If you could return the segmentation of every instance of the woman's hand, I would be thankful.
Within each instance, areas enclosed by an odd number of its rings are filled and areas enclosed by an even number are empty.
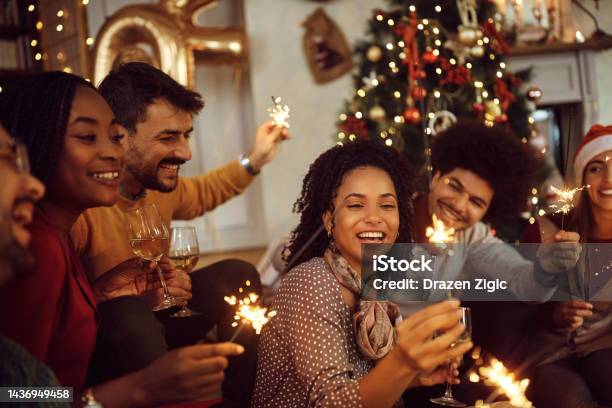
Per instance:
[[[92,283],[92,291],[97,304],[101,303],[120,296],[137,296],[145,292],[150,278],[149,275],[155,272],[155,264],[146,262],[139,258],[132,258],[118,265],[114,268],[107,272]]]
[[[578,300],[574,300],[572,301],[559,302],[555,307],[553,313],[553,321],[556,327],[566,330],[575,330],[584,324],[584,318],[592,315],[593,304]]]
[[[189,274],[174,267],[167,256],[163,256],[159,262],[159,267],[161,268],[164,279],[170,293],[180,304],[186,304],[192,297],[191,288],[192,290],[191,281]],[[159,305],[163,300],[163,289],[157,271],[154,269],[152,273],[148,275],[148,280],[145,291],[140,294],[144,301],[152,307]]]
[[[398,341],[395,349],[401,356],[404,363],[414,370],[420,373],[432,373],[441,365],[458,359],[474,345],[470,342],[458,343],[455,347],[451,347],[466,328],[458,322],[461,316],[460,303],[454,299],[433,305],[419,311],[404,321],[397,327]],[[434,339],[434,334],[442,332],[444,333]],[[433,376],[434,381],[439,377]]]
[[[559,230],[554,236],[554,242],[540,245],[537,253],[539,264],[544,271],[550,274],[559,274],[568,270],[574,267],[578,261],[582,249],[579,243],[580,235],[575,232]]]
[[[459,375],[459,370],[458,372],[459,363],[456,361],[449,365],[445,364],[439,367],[432,372],[428,373],[423,373],[418,376],[413,386],[415,387],[426,386],[430,386],[444,383],[449,382],[452,384],[460,384]]]

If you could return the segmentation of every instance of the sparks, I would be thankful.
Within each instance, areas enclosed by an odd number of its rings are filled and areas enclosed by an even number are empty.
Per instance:
[[[574,206],[573,202],[575,194],[580,191],[591,186],[586,185],[579,188],[571,189],[558,189],[551,185],[551,189],[558,197],[557,202],[549,206],[549,208],[553,209],[555,214],[562,213],[560,214],[567,215]]]
[[[426,230],[426,235],[431,243],[442,244],[448,243],[454,241],[454,235],[455,231],[453,227],[447,228],[443,221],[438,219],[434,213],[432,218],[433,222],[432,226],[428,226]]]
[[[513,373],[509,372],[502,362],[493,357],[488,366],[483,366],[479,368],[479,373],[482,378],[484,378],[486,384],[496,386],[499,392],[505,394],[510,400],[511,405],[521,408],[529,408],[533,406],[532,402],[527,399],[525,395],[525,392],[529,384],[529,379],[516,380]]]
[[[233,306],[238,306],[234,318],[235,321],[232,323],[232,327],[237,327],[240,323],[245,324],[250,324],[258,335],[260,333],[263,327],[269,320],[271,318],[276,315],[276,311],[270,311],[266,308],[255,305],[258,299],[258,295],[254,293],[249,293],[246,297],[239,299],[233,295],[224,297],[224,300],[229,304]]]
[[[288,128],[291,127],[287,120],[289,119],[289,114],[290,108],[286,105],[281,105],[281,101],[282,101],[281,97],[272,97],[274,105],[270,108],[267,109],[271,118],[272,118],[276,125]]]

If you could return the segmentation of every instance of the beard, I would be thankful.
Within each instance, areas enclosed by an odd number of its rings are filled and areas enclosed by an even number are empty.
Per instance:
[[[164,183],[160,179],[159,174],[160,166],[164,164],[175,164],[180,166],[186,162],[177,158],[167,157],[156,163],[147,163],[143,154],[134,147],[130,147],[131,151],[126,161],[126,169],[144,188],[159,191],[165,193],[171,192],[178,186],[178,175],[173,184]]]
[[[3,226],[0,230],[0,286],[14,278],[19,278],[28,274],[35,268],[35,260],[32,254],[28,248],[24,247],[14,239],[10,231],[9,224],[0,219],[0,224]]]

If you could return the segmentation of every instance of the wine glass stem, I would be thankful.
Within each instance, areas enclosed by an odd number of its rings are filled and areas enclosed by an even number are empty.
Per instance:
[[[163,276],[163,273],[159,265],[156,268],[163,290],[164,296],[164,300],[167,300],[172,298],[172,297],[169,292],[167,285]]]
[[[453,399],[452,391],[452,387],[451,383],[452,379],[452,365],[453,364],[449,363],[449,373],[446,385],[445,397]]]

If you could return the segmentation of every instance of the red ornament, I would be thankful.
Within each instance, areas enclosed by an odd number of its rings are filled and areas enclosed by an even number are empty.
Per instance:
[[[474,103],[472,106],[473,111],[474,113],[477,117],[481,117],[483,114],[485,109],[483,104],[481,103]]]
[[[426,78],[426,72],[423,70],[417,70],[415,73],[415,79],[422,80]]]
[[[426,64],[431,64],[437,61],[438,57],[432,52],[428,51],[424,51],[422,55],[422,61]]]
[[[403,115],[406,122],[413,124],[419,124],[421,120],[421,116],[420,112],[417,108],[413,107],[411,107],[406,109]]]
[[[501,115],[496,118],[496,123],[506,123],[508,121],[508,117],[507,114],[503,113]]]
[[[413,99],[418,101],[424,99],[427,94],[427,92],[425,88],[420,86],[414,86],[411,91],[411,95]]]

